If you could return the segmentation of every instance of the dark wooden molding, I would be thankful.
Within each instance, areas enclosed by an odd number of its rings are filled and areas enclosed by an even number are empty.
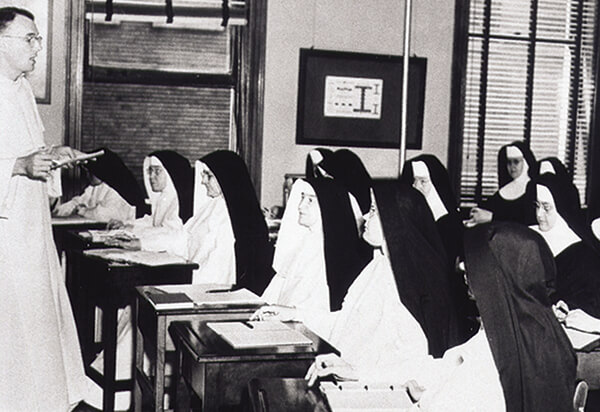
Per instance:
[[[249,0],[247,4],[248,12],[248,25],[240,28],[241,32],[238,64],[239,68],[238,85],[235,114],[237,135],[236,148],[241,157],[245,160],[259,199],[261,198],[262,150],[263,141],[265,64],[266,46],[267,11],[267,0]]]
[[[460,180],[462,164],[464,116],[467,58],[468,42],[468,34],[469,0],[456,0],[455,9],[454,40],[453,48],[450,109],[448,161],[447,162],[449,175],[451,184],[458,198],[460,196]]]
[[[595,70],[594,79],[596,86],[594,94],[592,113],[593,113],[591,121],[588,151],[586,200],[588,217],[589,221],[600,216],[600,123],[600,106],[599,102],[600,98],[600,88],[598,87],[600,80],[600,55],[598,42],[596,42],[594,52]],[[596,30],[595,37],[598,39],[600,22],[600,15],[596,13]]]
[[[235,79],[233,75],[222,74],[189,73],[146,70],[123,69],[95,66],[91,67],[86,65],[84,72],[84,80],[96,83],[120,83],[175,86],[198,87],[208,86],[230,88],[235,86]]]

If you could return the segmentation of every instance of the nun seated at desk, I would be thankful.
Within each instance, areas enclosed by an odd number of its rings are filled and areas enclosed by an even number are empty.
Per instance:
[[[294,183],[284,214],[276,248],[273,264],[276,274],[263,295],[264,300],[274,306],[265,307],[257,312],[256,317],[260,317],[259,313],[269,313],[294,307],[316,315],[304,317],[305,323],[324,337],[330,333],[328,322],[322,323],[320,313],[338,310],[349,287],[371,258],[364,252],[348,192],[335,181],[331,179],[318,179],[310,183],[300,179]]]
[[[412,186],[423,194],[431,211],[451,266],[455,267],[457,259],[461,258],[463,254],[462,241],[464,230],[458,211],[456,198],[452,190],[447,170],[436,156],[425,154],[409,160],[404,165],[401,181],[406,184]]]
[[[405,383],[403,387],[415,402],[410,410],[419,411],[471,412],[536,411],[562,412],[571,411],[576,380],[576,358],[569,341],[552,311],[546,285],[555,275],[551,254],[541,237],[525,227],[509,222],[496,222],[467,231],[465,238],[466,278],[481,315],[482,326],[478,333],[467,342],[448,350],[440,360],[427,357],[414,358],[411,363],[405,359],[388,357],[388,362],[380,367],[371,369],[367,375],[355,369],[343,359],[330,354],[318,356],[306,375],[311,385],[320,377],[332,375],[339,379],[349,378],[369,382]]]
[[[469,219],[464,221],[465,227],[472,227],[478,224],[494,221],[511,221],[527,225],[535,224],[534,194],[528,188],[528,182],[538,175],[538,165],[532,152],[523,142],[516,141],[502,147],[498,154],[498,177],[499,187],[498,191],[480,206],[472,208]]]
[[[152,251],[165,251],[165,245],[160,235],[183,230],[183,224],[191,217],[193,209],[193,171],[187,159],[174,151],[167,150],[153,152],[144,159],[143,168],[144,182],[151,207],[151,213],[135,220],[126,222],[114,220],[109,222],[108,227],[114,229],[123,228],[132,232],[134,239],[129,241],[125,240],[116,240],[111,242],[116,246],[132,249],[140,249]],[[170,246],[170,252],[180,255],[186,254],[182,243]]]
[[[81,165],[88,176],[89,184],[80,195],[76,196],[64,203],[56,205],[52,211],[53,216],[65,217],[75,215],[97,221],[107,222],[113,219],[125,221],[134,219],[143,216],[148,208],[144,200],[144,195],[132,173],[116,153],[106,148],[101,148],[105,153],[96,159]]]
[[[231,151],[219,150],[206,155],[196,162],[196,182],[195,197],[199,204],[193,217],[185,226],[185,233],[187,237],[187,258],[192,261],[198,263],[199,267],[194,273],[193,283],[206,283],[235,284],[237,288],[246,288],[259,295],[262,294],[273,275],[272,263],[273,249],[268,239],[268,229],[249,174],[245,163],[239,155]],[[205,188],[204,195],[198,179]],[[201,202],[202,197],[208,198]]]
[[[546,174],[531,182],[537,196],[536,207],[536,216],[538,224],[530,227],[541,234],[553,253],[557,269],[556,291],[553,297],[553,303],[562,300],[571,308],[577,308],[581,309],[594,317],[600,317],[600,247],[589,226],[583,220],[578,207],[577,194],[569,190],[564,181],[554,175]]]
[[[455,271],[456,264],[464,259],[463,244],[464,227],[458,211],[457,202],[451,187],[447,170],[434,155],[423,154],[407,161],[404,166],[401,181],[413,187],[423,194],[435,221],[435,224],[444,247],[448,259],[451,293],[459,311],[460,323],[465,335],[472,334],[474,319],[477,310],[469,298],[462,276]]]
[[[341,307],[332,307],[330,312],[322,312],[278,307],[261,309],[252,317],[260,319],[277,318],[281,320],[302,320],[310,329],[315,329],[312,323],[317,318],[321,324],[321,330],[330,330],[325,334],[315,331],[329,341],[360,371],[384,366],[390,355],[408,359],[424,356],[428,353],[439,355],[451,345],[459,343],[457,321],[454,308],[448,295],[446,259],[429,210],[422,195],[414,189],[398,185],[398,181],[374,182],[374,189],[377,203],[366,217],[363,238],[375,248],[372,260],[352,283],[344,298]],[[384,223],[385,243],[382,234],[382,227],[378,213]]]
[[[576,208],[581,210],[581,205],[578,188],[574,185],[572,177],[562,162],[556,157],[548,157],[539,161],[539,174],[540,176],[547,173],[558,176],[556,177],[561,180],[566,190],[570,191],[569,197],[573,199],[576,203]]]
[[[273,254],[272,247],[268,241],[268,230],[252,183],[244,161],[235,152],[220,150],[211,153],[196,161],[195,170],[194,189],[188,188],[186,192],[193,193],[193,216],[179,229],[173,227],[151,232],[145,241],[119,241],[120,245],[132,249],[162,250],[178,255],[198,264],[199,268],[194,271],[192,284],[204,283],[230,285],[246,288],[260,295],[264,290],[272,275],[271,261]]]

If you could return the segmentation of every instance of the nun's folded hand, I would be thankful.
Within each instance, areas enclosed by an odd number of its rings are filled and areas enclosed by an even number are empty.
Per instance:
[[[121,221],[116,219],[110,219],[107,224],[107,230],[113,230],[122,228],[126,225]]]
[[[297,319],[297,312],[296,308],[292,307],[285,306],[279,305],[268,305],[260,308],[251,315],[250,320],[253,321],[280,320],[278,321],[292,321]]]
[[[555,316],[559,322],[564,323],[568,314],[569,314],[569,307],[564,301],[560,300],[558,302],[551,306]]]
[[[316,356],[314,363],[310,367],[305,376],[308,386],[313,386],[318,379],[329,376],[333,376],[337,381],[359,380],[356,372],[351,365],[338,356],[332,353],[321,355]]]
[[[477,207],[473,207],[470,212],[470,218],[462,222],[468,228],[476,226],[476,225],[486,223],[491,221],[493,217],[493,212],[483,209]]]

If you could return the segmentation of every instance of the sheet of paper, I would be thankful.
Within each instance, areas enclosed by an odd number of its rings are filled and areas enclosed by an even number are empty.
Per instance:
[[[196,284],[194,285],[167,285],[159,286],[161,290],[170,293],[175,293],[179,292],[184,293],[190,297],[197,306],[228,305],[237,305],[241,306],[258,305],[266,304],[259,296],[245,288],[231,291],[231,285],[217,284]]]
[[[568,328],[563,325],[563,329],[568,337],[572,344],[574,349],[578,350],[582,349],[591,344],[595,341],[599,341],[597,344],[600,343],[600,336],[599,334],[594,334],[581,331],[574,329]]]
[[[354,412],[358,411],[367,412],[373,412],[378,411],[382,412],[395,411],[399,412],[408,411],[413,405],[406,391],[398,385],[385,384],[369,385],[358,382],[345,382],[336,384],[332,382],[320,382],[320,388],[327,400],[331,408],[332,412]]]

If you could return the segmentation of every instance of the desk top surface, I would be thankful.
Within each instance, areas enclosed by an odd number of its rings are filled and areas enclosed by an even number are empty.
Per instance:
[[[102,228],[106,226],[106,222],[100,221],[79,216],[74,215],[72,216],[68,216],[62,217],[54,216],[51,218],[51,222],[54,227],[68,226],[84,228]]]
[[[312,346],[282,346],[266,348],[240,349],[234,349],[225,342],[202,321],[198,327],[192,327],[189,322],[173,322],[169,329],[170,333],[177,345],[180,343],[182,348],[187,351],[197,362],[202,363],[237,361],[251,361],[259,359],[269,360],[314,358],[317,354],[334,353],[339,355],[339,351],[300,322],[285,322],[291,328],[300,332],[313,342]]]
[[[217,297],[221,294],[211,294],[205,295],[207,291],[223,290],[227,290],[232,287],[228,285],[206,284],[179,284],[175,285],[152,285],[135,287],[140,300],[145,303],[141,307],[149,308],[158,316],[175,316],[200,313],[246,313],[251,314],[265,304],[257,295],[251,294],[256,298],[251,300],[246,299],[238,300],[234,298],[228,301],[203,300],[203,295],[209,298]],[[194,303],[192,307],[168,307],[158,308],[153,305],[149,298],[151,293],[186,293]]]
[[[152,269],[169,268],[179,268],[192,270],[198,268],[198,264],[196,263],[172,256],[173,259],[169,259],[167,254],[162,252],[134,251],[129,251],[124,249],[114,248],[108,248],[104,248],[90,249],[79,251],[84,258],[94,260],[110,267],[144,267]],[[151,258],[154,254],[158,259]]]

